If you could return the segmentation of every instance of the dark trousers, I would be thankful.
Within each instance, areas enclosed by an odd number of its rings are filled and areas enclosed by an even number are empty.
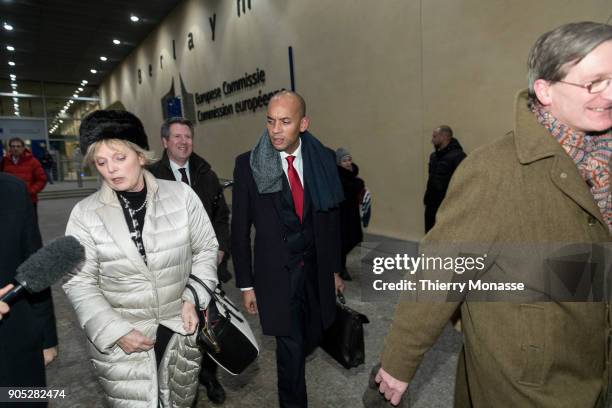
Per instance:
[[[292,327],[290,336],[277,336],[276,341],[277,345],[276,350],[278,385],[279,406],[283,408],[296,408],[307,407],[307,395],[305,377],[305,361],[306,353],[303,314],[301,310],[301,305],[292,305]]]
[[[33,212],[35,223],[38,227],[38,216],[37,207],[37,203],[33,203]]]
[[[216,377],[218,367],[217,363],[204,352],[202,352],[202,364],[200,374],[200,381],[208,382],[212,380],[212,379]]]
[[[170,340],[174,332],[165,326],[159,325],[157,329],[156,340],[154,347],[155,356],[158,368],[164,355],[165,351]]]
[[[425,210],[425,233],[426,233],[431,229],[432,229],[435,224],[435,222],[436,214],[440,205],[440,203],[435,203],[437,204],[432,204],[426,205]]]
[[[310,277],[315,276],[314,262],[306,262],[306,265],[294,267],[290,272],[291,276],[292,297],[291,308],[291,333],[287,336],[276,336],[276,351],[278,386],[279,404],[281,408],[300,408],[307,407],[307,396],[305,376],[305,357],[314,350],[319,343],[322,333],[322,327],[317,295]]]

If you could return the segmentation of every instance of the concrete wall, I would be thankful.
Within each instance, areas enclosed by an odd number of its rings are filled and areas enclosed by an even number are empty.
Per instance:
[[[368,232],[415,240],[423,235],[422,197],[426,181],[431,129],[440,124],[451,125],[467,152],[512,129],[513,96],[526,82],[525,62],[529,48],[541,33],[566,22],[586,20],[605,22],[612,11],[612,6],[608,0],[587,0],[580,2],[568,0],[382,0],[375,2],[360,0],[250,0],[245,0],[245,10],[236,11],[239,1],[203,0],[185,0],[114,72],[109,73],[100,90],[103,107],[119,101],[144,121],[153,149],[161,153],[158,131],[162,118],[161,98],[168,92],[173,78],[175,90],[180,93],[179,73],[189,93],[202,93],[261,68],[266,72],[266,83],[195,107],[203,111],[283,88],[290,88],[288,46],[293,47],[296,88],[306,99],[312,132],[330,147],[344,146],[350,150],[373,196],[373,220]],[[263,106],[255,111],[199,122],[196,128],[195,151],[209,160],[220,177],[232,178],[234,156],[251,148],[264,129],[266,112]],[[214,15],[216,25],[214,42],[209,21]],[[188,47],[188,33],[193,34],[193,50]],[[172,39],[175,43],[176,61],[173,57]],[[142,74],[142,83],[138,84],[138,69]],[[147,71],[152,63],[152,77]]]

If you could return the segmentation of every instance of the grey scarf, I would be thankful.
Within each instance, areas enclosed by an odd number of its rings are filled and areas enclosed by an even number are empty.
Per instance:
[[[300,134],[304,167],[304,180],[308,182],[308,187],[313,206],[316,210],[325,211],[338,206],[344,198],[342,187],[339,179],[334,152],[323,145],[312,135],[307,131]],[[282,190],[282,178],[284,174],[279,153],[275,150],[270,141],[267,130],[265,130],[251,153],[250,160],[250,165],[259,194],[278,192]]]

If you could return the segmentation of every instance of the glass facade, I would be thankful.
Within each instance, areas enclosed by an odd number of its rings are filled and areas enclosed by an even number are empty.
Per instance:
[[[27,147],[39,158],[48,150],[54,161],[52,172],[54,180],[65,181],[75,181],[81,178],[96,178],[87,167],[83,168],[81,163],[82,159],[78,146],[78,131],[82,118],[92,111],[99,108],[99,100],[96,88],[83,84],[79,85],[17,80],[0,79],[0,147],[2,155],[6,154],[8,142],[12,137],[19,137],[25,141]]]

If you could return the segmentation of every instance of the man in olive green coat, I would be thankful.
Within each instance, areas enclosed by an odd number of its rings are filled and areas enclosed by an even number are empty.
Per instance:
[[[594,23],[576,23],[562,26],[540,37],[532,49],[529,59],[529,92],[520,92],[517,98],[514,129],[503,137],[477,150],[459,166],[438,215],[436,225],[424,239],[419,253],[434,257],[445,242],[459,248],[479,243],[488,254],[484,276],[502,276],[512,281],[549,280],[544,269],[553,262],[546,255],[525,260],[511,251],[519,247],[534,247],[536,253],[551,244],[588,247],[592,252],[580,255],[589,262],[597,262],[594,248],[608,256],[612,218],[609,175],[612,138],[612,26]],[[522,301],[496,302],[470,301],[470,294],[453,302],[422,302],[400,301],[382,353],[382,367],[376,377],[380,392],[395,405],[399,402],[423,357],[457,309],[461,312],[464,346],[459,358],[455,396],[455,407],[603,407],[608,383],[610,315],[606,296],[599,296],[598,302],[562,302],[555,298],[555,293],[540,293],[542,302],[527,289]],[[563,252],[555,254],[561,260]]]

